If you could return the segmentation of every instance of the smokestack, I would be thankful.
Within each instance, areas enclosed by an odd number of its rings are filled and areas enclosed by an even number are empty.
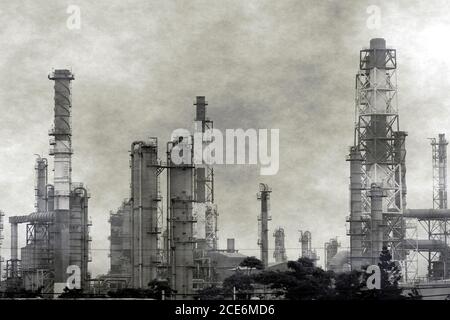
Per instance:
[[[227,239],[227,252],[230,253],[234,253],[235,251],[235,240],[234,238],[231,238]]]
[[[196,103],[193,104],[196,106],[196,116],[195,121],[205,121],[206,119],[206,107],[208,104],[206,101],[205,96],[197,96],[196,99]]]
[[[260,183],[260,191],[257,196],[258,199],[261,200],[261,213],[258,218],[259,224],[259,236],[258,245],[260,245],[261,256],[261,260],[265,268],[268,266],[268,221],[272,220],[269,215],[270,197],[271,190],[267,184]]]
[[[54,147],[50,151],[50,155],[54,155],[54,208],[55,212],[54,229],[54,291],[56,295],[66,286],[67,268],[70,264],[70,202],[71,180],[71,157],[72,153],[71,142],[71,109],[72,105],[71,96],[71,81],[74,77],[70,70],[63,69],[61,70],[56,70],[47,77],[51,80],[54,80],[54,126],[50,133],[53,137],[50,141],[50,145]]]
[[[47,181],[47,159],[39,157],[38,156],[35,167],[36,173],[36,185],[35,192],[36,202],[35,206],[36,212],[47,212],[47,201],[46,197]]]
[[[18,268],[17,261],[18,263],[18,224],[10,219],[11,231],[11,271],[13,277]]]

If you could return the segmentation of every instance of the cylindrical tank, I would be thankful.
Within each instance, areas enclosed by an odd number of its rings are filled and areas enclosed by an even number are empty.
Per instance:
[[[131,195],[132,203],[132,219],[133,257],[133,286],[139,288],[146,288],[149,282],[157,278],[157,269],[160,262],[158,243],[158,239],[160,231],[158,226],[157,205],[159,198],[157,166],[158,162],[158,147],[156,138],[151,138],[150,141],[142,142],[144,141],[134,142],[131,147],[131,163],[132,185]]]

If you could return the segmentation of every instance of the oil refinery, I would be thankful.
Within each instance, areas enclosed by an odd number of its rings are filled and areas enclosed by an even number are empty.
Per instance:
[[[433,173],[431,207],[417,208],[408,206],[407,165],[415,160],[407,158],[407,133],[400,125],[400,113],[409,111],[399,107],[397,100],[397,49],[389,47],[385,39],[372,38],[368,48],[360,49],[356,78],[354,134],[346,161],[349,167],[349,211],[346,218],[347,234],[326,234],[327,241],[322,248],[313,246],[312,226],[291,221],[302,229],[299,234],[288,234],[286,226],[278,225],[278,212],[271,212],[271,202],[277,202],[277,190],[263,180],[254,182],[256,198],[247,199],[259,213],[254,222],[258,229],[253,241],[259,248],[254,257],[243,254],[239,247],[239,234],[227,239],[225,248],[220,247],[220,217],[225,215],[215,197],[215,186],[222,182],[215,177],[216,166],[207,159],[200,163],[194,161],[195,141],[207,150],[213,142],[214,121],[208,117],[209,105],[205,96],[196,96],[193,106],[180,106],[180,113],[192,115],[185,125],[192,125],[197,135],[175,130],[170,138],[158,136],[159,132],[151,132],[152,137],[138,137],[129,143],[129,181],[122,181],[129,191],[111,207],[110,214],[104,213],[110,224],[109,249],[109,270],[107,274],[91,276],[91,233],[95,232],[88,210],[91,197],[86,184],[72,181],[72,138],[77,140],[77,132],[72,131],[72,82],[76,78],[70,69],[55,69],[48,77],[54,84],[53,125],[49,132],[49,155],[35,155],[35,211],[14,215],[0,210],[0,248],[4,242],[4,228],[10,228],[10,254],[0,257],[1,291],[7,293],[39,292],[42,297],[53,298],[73,289],[80,290],[85,294],[104,294],[128,289],[144,290],[156,282],[165,282],[171,293],[161,297],[169,299],[194,299],[207,288],[220,288],[236,273],[257,273],[264,269],[279,272],[290,269],[290,262],[301,258],[336,274],[359,270],[378,264],[381,251],[388,250],[402,274],[400,286],[406,290],[417,289],[424,295],[428,292],[444,298],[450,295],[450,286],[444,286],[450,280],[450,247],[448,242],[450,213],[447,204],[447,142],[445,133],[436,132],[436,136],[430,139],[430,169]],[[288,254],[287,240],[296,238],[296,255]],[[255,258],[261,265],[248,263],[249,258]],[[267,287],[254,289],[267,295]],[[420,272],[420,264],[427,266],[424,274]],[[48,157],[53,157],[53,168],[49,165]],[[26,245],[19,249],[19,239]]]

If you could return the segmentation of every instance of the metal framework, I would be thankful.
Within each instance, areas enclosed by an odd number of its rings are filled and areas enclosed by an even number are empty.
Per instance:
[[[428,278],[433,279],[448,278],[449,253],[448,246],[448,237],[450,226],[450,222],[447,216],[443,215],[440,219],[419,219],[419,222],[427,234],[429,240],[439,240],[445,244],[446,250],[435,249],[428,251],[426,256],[422,254],[426,259],[428,266]],[[432,158],[433,192],[433,209],[447,209],[447,148],[448,142],[445,138],[445,134],[439,134],[438,139],[431,137]]]
[[[360,69],[356,76],[356,97],[354,146],[348,159],[352,164],[353,168],[351,174],[352,181],[351,214],[347,220],[350,224],[351,249],[350,260],[353,269],[358,269],[364,264],[377,262],[383,245],[387,245],[392,252],[394,259],[405,261],[405,253],[402,247],[405,230],[402,213],[406,191],[403,172],[404,158],[399,160],[399,129],[397,100],[396,57],[396,50],[386,48],[384,39],[372,39],[370,49],[360,50]],[[378,213],[372,211],[372,196],[374,183],[381,192],[381,221],[374,224],[373,220]]]
[[[22,250],[26,249],[31,255],[28,259],[28,263],[22,265],[22,276],[25,282],[29,283],[33,291],[43,288],[43,292],[46,293],[51,292],[53,284],[53,278],[52,265],[53,261],[51,245],[51,222],[37,222],[35,223],[30,223],[26,225],[26,247]]]
[[[208,252],[218,250],[218,213],[217,206],[214,202],[214,169],[211,163],[210,155],[209,151],[210,145],[213,141],[212,134],[214,128],[213,121],[206,117],[208,103],[204,96],[197,96],[194,105],[196,108],[196,114],[194,124],[195,136],[194,134],[194,145],[201,145],[202,163],[195,163],[195,168],[194,172],[195,176],[195,199],[193,217],[197,222],[194,229],[194,236],[196,240],[194,256],[195,263],[194,278],[194,286],[196,290],[211,284],[213,272],[210,258]],[[195,141],[199,137],[199,141]]]
[[[200,205],[199,210],[202,211],[199,216],[196,217],[199,222],[204,222],[204,228],[206,244],[209,249],[217,250],[218,234],[218,214],[217,207],[214,203],[214,169],[209,158],[209,152],[203,152],[204,150],[208,150],[209,144],[213,141],[212,134],[214,127],[213,121],[206,117],[206,107],[209,105],[204,96],[197,96],[194,106],[196,106],[195,129],[196,133],[201,133],[202,156],[206,156],[207,158],[203,160],[201,164],[196,164],[195,177],[196,182],[195,187],[196,200]]]

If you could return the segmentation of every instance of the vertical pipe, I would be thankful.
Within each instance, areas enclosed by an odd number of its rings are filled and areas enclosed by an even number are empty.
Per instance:
[[[139,240],[138,241],[139,245],[139,288],[143,288],[143,251],[142,253],[143,248],[142,243],[143,231],[143,221],[142,217],[143,213],[142,192],[143,167],[143,155],[142,150],[140,150],[139,157]]]
[[[11,260],[17,260],[18,258],[18,224],[16,223],[11,223]]]
[[[439,134],[438,154],[439,176],[439,209],[447,209],[447,147],[448,143],[445,138],[445,134]],[[442,234],[441,238],[447,246],[447,220],[443,220],[440,224],[440,233]],[[443,278],[446,279],[447,275],[448,249],[442,251],[443,274]]]
[[[131,253],[130,259],[131,267],[131,281],[133,288],[136,284],[135,263],[135,225],[134,194],[134,150],[136,142],[131,143],[130,158],[130,169],[131,173],[130,188],[130,206],[131,204],[130,213],[131,227],[130,225]]]
[[[17,223],[10,220],[11,228],[11,242],[10,247],[11,245],[11,264],[10,277],[16,277],[16,276],[18,269],[18,225]]]
[[[362,212],[362,165],[363,159],[360,152],[358,151],[357,147],[350,147],[350,154],[348,160],[350,163],[350,217],[349,221],[350,225],[350,259],[352,270],[360,270],[363,264],[363,237],[362,233],[363,229]]]
[[[259,218],[261,225],[260,243],[261,257],[262,264],[266,267],[268,266],[268,221],[270,218],[268,214],[269,209],[270,189],[266,184],[260,183],[260,192],[258,195],[261,201],[261,213]]]
[[[371,185],[370,195],[371,199],[371,260],[372,264],[377,264],[379,260],[379,256],[381,252],[383,245],[383,211],[382,206],[383,192],[382,188],[375,183]]]
[[[36,160],[36,166],[35,164],[36,174],[36,192],[35,196],[36,196],[35,202],[36,212],[47,212],[46,199],[45,201],[46,196],[47,174],[47,159],[39,157]]]

